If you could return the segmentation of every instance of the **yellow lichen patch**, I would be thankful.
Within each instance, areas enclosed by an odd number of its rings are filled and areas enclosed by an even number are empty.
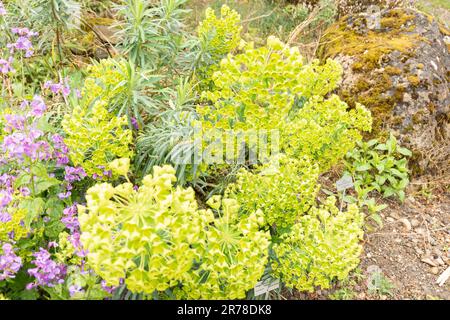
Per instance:
[[[382,18],[381,21],[381,25],[383,28],[398,29],[405,25],[408,22],[413,20],[415,16],[405,13],[405,11],[401,9],[394,9],[396,10],[391,10],[387,16]]]
[[[407,78],[410,83],[414,86],[418,86],[420,84],[420,80],[418,76],[416,75],[409,75]]]
[[[387,74],[392,76],[394,75],[398,75],[402,74],[402,70],[400,68],[391,66],[387,66],[385,69],[385,70]]]
[[[373,31],[369,31],[366,35],[358,35],[355,31],[347,29],[345,22],[341,22],[328,30],[325,40],[331,42],[326,45],[325,58],[338,56],[338,53],[360,58],[352,65],[352,69],[356,71],[368,71],[378,67],[383,56],[393,51],[398,51],[404,54],[410,54],[412,50],[416,47],[416,42],[420,39],[416,36],[404,34],[399,34],[398,30],[391,31],[386,33],[381,33]]]
[[[441,33],[445,36],[450,36],[450,30],[445,27],[445,26],[440,24],[439,27]]]

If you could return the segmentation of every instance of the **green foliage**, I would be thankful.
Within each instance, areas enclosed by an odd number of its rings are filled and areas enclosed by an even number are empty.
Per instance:
[[[355,182],[355,189],[360,199],[366,199],[369,193],[374,190],[380,192],[385,198],[393,196],[398,197],[402,202],[405,198],[405,189],[409,182],[408,158],[412,155],[411,151],[398,145],[396,138],[392,134],[385,143],[379,143],[378,140],[371,140],[367,142],[359,142],[357,148],[347,154],[345,162],[346,168],[349,174],[353,175]]]
[[[242,28],[240,21],[240,15],[235,11],[231,9],[226,5],[223,5],[220,10],[220,17],[217,17],[213,9],[207,8],[205,14],[205,19],[201,21],[197,29],[198,37],[198,42],[196,50],[194,52],[196,57],[194,66],[198,80],[200,81],[200,88],[207,88],[211,86],[211,76],[217,69],[217,65],[223,57],[232,52],[239,46],[241,39],[240,35]]]
[[[342,288],[337,290],[332,294],[328,297],[332,300],[354,300],[356,294],[355,293],[352,289],[348,288]]]
[[[194,140],[194,127],[192,124],[196,119],[196,115],[191,112],[176,111],[172,112],[168,112],[158,120],[148,124],[138,138],[136,148],[138,150],[136,164],[143,176],[150,173],[154,165],[170,164],[175,168],[178,184],[184,184],[187,182],[194,182],[199,175],[205,168],[204,164],[194,162],[193,156],[196,151],[196,144]]]
[[[393,296],[393,289],[395,289],[395,285],[387,278],[384,276],[381,270],[377,270],[370,274],[368,278],[368,290],[369,294],[374,295],[386,295]]]
[[[220,12],[220,17],[216,16],[213,9],[208,8],[205,13],[205,18],[199,25],[197,30],[199,38],[203,41],[208,41],[208,47],[211,47],[210,52],[211,58],[215,61],[217,61],[225,55],[237,48],[241,40],[240,35],[242,28],[240,25],[240,15],[235,11],[231,9],[226,5],[222,5]]]
[[[281,153],[268,163],[261,166],[252,171],[242,169],[238,172],[236,183],[229,185],[226,191],[226,197],[236,198],[241,205],[244,212],[253,212],[259,208],[264,212],[266,221],[269,226],[275,226],[278,228],[289,227],[295,223],[302,214],[306,213],[315,202],[315,197],[320,187],[317,183],[319,172],[318,166],[306,158],[300,160],[289,158]]]
[[[342,280],[346,278],[351,270],[359,264],[359,257],[362,251],[361,241],[363,236],[363,215],[354,204],[349,205],[347,211],[341,213],[335,204],[336,200],[333,196],[326,200],[324,205],[318,208],[312,208],[307,215],[303,215],[298,223],[294,225],[291,232],[281,235],[278,243],[274,244],[273,248],[276,258],[272,263],[273,272],[281,278],[288,287],[311,292],[318,286],[325,289],[330,287],[334,279]]]
[[[133,128],[133,118],[137,120],[140,125],[144,124],[143,116],[159,113],[167,102],[166,92],[170,91],[162,88],[159,83],[162,77],[148,72],[135,67],[131,61],[107,59],[94,64],[87,69],[88,73],[85,80],[83,89],[84,99],[82,102],[85,108],[91,107],[93,101],[102,101],[107,104],[108,110],[119,116],[127,115],[129,129]]]
[[[131,291],[151,293],[155,290],[163,291],[178,284],[185,277],[185,273],[191,268],[194,261],[200,259],[200,251],[202,219],[207,218],[198,212],[193,189],[172,188],[172,183],[176,180],[173,168],[167,167],[154,167],[154,174],[146,176],[138,191],[133,190],[133,186],[130,182],[115,187],[106,183],[96,185],[88,190],[86,197],[87,203],[86,207],[79,206],[79,219],[82,232],[81,239],[88,252],[88,264],[110,285],[118,285],[121,278],[125,279],[125,283]]]
[[[184,48],[182,43],[183,33],[182,17],[187,11],[181,8],[187,0],[161,0],[159,4],[155,5],[150,2],[142,0],[124,0],[122,5],[117,8],[119,13],[124,17],[123,21],[120,25],[120,34],[123,39],[121,46],[130,59],[136,66],[150,68],[154,70],[159,70],[163,66],[168,67],[170,73],[176,62],[178,53]]]
[[[67,47],[64,46],[64,36],[69,31],[77,30],[80,22],[81,5],[78,1],[74,0],[13,0],[14,4],[10,8],[12,11],[14,19],[26,22],[27,26],[33,29],[39,33],[39,40],[38,45],[44,53],[50,53],[55,61],[58,55],[61,62],[64,54],[68,52]]]

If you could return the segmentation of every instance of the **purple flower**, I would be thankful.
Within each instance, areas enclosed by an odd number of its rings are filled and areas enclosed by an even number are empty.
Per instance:
[[[67,85],[68,80],[66,79],[64,79],[64,84],[62,81],[58,83],[55,83],[51,81],[46,81],[44,85],[45,90],[46,89],[50,89],[54,94],[57,94],[62,93],[64,97],[68,97],[71,91],[71,90],[68,84]]]
[[[13,186],[14,180],[15,182],[16,177],[11,175],[6,174],[2,174],[1,176],[0,174],[0,185],[2,185],[7,188],[12,188]]]
[[[32,115],[39,117],[43,115],[47,108],[42,98],[42,97],[35,95],[31,103]]]
[[[63,192],[58,194],[58,198],[62,200],[65,199],[69,198],[71,196],[71,192],[69,191],[65,192]]]
[[[25,157],[29,157],[33,160],[49,160],[51,157],[51,153],[50,146],[48,142],[44,140],[36,140],[43,136],[43,132],[37,129],[31,128],[26,133],[18,131],[4,137],[2,146],[3,152],[8,154],[9,158],[14,158],[20,161],[24,160]]]
[[[86,174],[83,168],[81,167],[74,167],[66,166],[65,169],[65,180],[70,183],[82,180],[85,176],[86,178]]]
[[[27,290],[37,286],[43,286],[54,287],[55,285],[63,283],[66,275],[66,266],[62,264],[58,264],[52,260],[50,254],[46,249],[40,248],[40,251],[33,253],[35,260],[30,261],[37,267],[28,270],[28,273],[36,279],[35,282],[31,283],[27,285]]]
[[[69,293],[72,298],[76,293],[83,293],[84,291],[80,285],[72,285],[70,286],[69,287]]]
[[[16,49],[17,50],[25,51],[25,57],[31,57],[34,53],[34,51],[30,38],[39,34],[37,33],[32,31],[27,28],[12,28],[11,30],[13,34],[19,35],[18,36],[18,38],[15,43],[11,43],[7,44],[7,48],[11,49],[9,50],[12,55]]]
[[[87,251],[83,249],[80,239],[80,234],[77,230],[77,232],[72,233],[74,234],[68,236],[68,239],[74,247],[75,249],[75,254],[80,257],[86,257],[87,253]]]
[[[6,114],[5,117],[6,122],[6,126],[4,130],[7,132],[11,132],[15,129],[20,130],[24,130],[26,122],[26,117],[22,115]]]
[[[103,290],[110,294],[112,294],[117,287],[112,286],[108,286],[106,285],[106,281],[104,280],[101,281],[101,286]]]
[[[138,122],[136,118],[132,117],[131,120],[131,122],[133,126],[136,130],[139,130],[139,126]]]
[[[22,261],[20,257],[15,254],[11,244],[6,243],[2,245],[3,253],[0,257],[0,281],[10,278],[14,278],[16,273],[17,273],[22,265]]]
[[[58,247],[58,243],[54,241],[52,241],[48,243],[48,247],[49,249],[53,247],[55,248]]]
[[[73,233],[78,230],[79,230],[79,224],[77,214],[77,204],[71,205],[73,206],[68,207],[63,210],[63,217],[61,218],[61,222]]]
[[[0,190],[0,208],[3,208],[7,206],[12,200],[12,192],[14,192],[10,189],[8,190]]]
[[[4,212],[0,211],[0,222],[5,223],[10,222],[12,218],[11,215],[6,212]]]
[[[30,189],[27,187],[21,187],[19,190],[24,197],[25,195],[25,197],[30,195],[31,193]]]
[[[7,73],[15,71],[14,70],[14,69],[11,65],[13,61],[13,58],[11,57],[9,57],[8,60],[2,59],[0,59],[0,70],[3,74],[7,74]]]
[[[56,159],[57,165],[58,166],[64,166],[68,164],[69,163],[69,159],[67,155],[69,151],[69,150],[61,136],[57,134],[56,134],[52,136],[52,138],[54,149],[53,157]]]
[[[5,8],[4,7],[3,1],[2,3],[0,0],[0,16],[3,16],[7,14],[7,12]]]

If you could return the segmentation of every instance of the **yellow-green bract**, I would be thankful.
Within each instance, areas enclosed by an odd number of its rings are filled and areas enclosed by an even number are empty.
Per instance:
[[[220,12],[220,17],[216,16],[212,8],[207,8],[205,14],[205,19],[199,24],[197,32],[200,38],[204,37],[207,38],[209,50],[213,60],[219,58],[237,48],[241,39],[240,34],[242,27],[240,24],[240,15],[234,10],[230,9],[227,5],[222,5]]]
[[[74,108],[72,114],[65,116],[62,125],[66,135],[65,142],[69,149],[69,157],[75,166],[82,166],[86,173],[90,176],[96,174],[100,176],[104,175],[104,170],[107,169],[108,163],[112,161],[116,158],[131,157],[133,154],[129,147],[132,141],[132,131],[126,128],[127,122],[126,116],[118,117],[108,112],[106,108],[106,102],[102,101],[96,101],[91,109],[79,107]]]
[[[334,279],[342,280],[346,278],[351,270],[357,267],[362,249],[361,241],[363,236],[363,215],[355,204],[350,204],[345,212],[340,212],[335,204],[336,199],[330,196],[322,207],[311,209],[308,214],[301,217],[299,222],[293,226],[292,231],[280,237],[280,242],[272,246],[277,258],[273,261],[272,266],[274,273],[279,276],[288,287],[295,288],[299,290],[313,292],[316,286],[326,289],[330,287]]]
[[[338,84],[341,79],[342,67],[338,62],[329,59],[322,65],[317,59],[306,65],[297,48],[292,48],[273,37],[269,37],[265,46],[256,49],[249,43],[242,54],[230,55],[221,61],[219,70],[213,74],[214,89],[203,93],[204,100],[209,101],[209,105],[198,106],[197,111],[202,117],[202,127],[206,130],[213,128],[221,130],[279,130],[281,142],[280,148],[289,156],[300,158],[305,155],[318,162],[322,173],[344,156],[346,152],[352,149],[357,141],[361,139],[360,130],[367,131],[371,129],[371,116],[369,111],[360,105],[349,111],[348,106],[335,95],[325,98]]]
[[[242,169],[237,175],[237,182],[228,186],[226,193],[227,197],[236,198],[245,212],[252,212],[259,208],[264,212],[266,221],[268,225],[275,225],[278,227],[288,227],[295,223],[300,216],[309,210],[314,203],[319,187],[317,180],[319,176],[319,170],[318,165],[313,163],[306,157],[299,160],[287,157],[286,155],[280,154],[270,162],[257,168],[255,173]]]
[[[175,171],[171,166],[155,167],[153,175],[144,177],[142,186],[136,191],[129,182],[115,187],[106,183],[96,185],[87,191],[86,206],[79,206],[79,220],[82,233],[81,240],[88,253],[87,260],[90,267],[110,285],[118,285],[121,279],[125,280],[126,287],[133,292],[150,294],[172,288],[177,296],[187,298],[200,298],[219,299],[244,298],[246,292],[253,287],[262,275],[267,260],[269,241],[269,234],[258,230],[263,221],[262,213],[257,211],[242,220],[237,217],[239,206],[235,200],[227,199],[210,203],[217,211],[222,206],[219,216],[215,217],[212,210],[198,210],[193,189],[172,186],[176,182]]]

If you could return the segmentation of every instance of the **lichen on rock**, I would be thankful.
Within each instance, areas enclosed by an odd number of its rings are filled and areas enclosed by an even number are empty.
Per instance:
[[[346,15],[326,31],[319,53],[322,59],[333,58],[341,62],[344,68],[343,81],[338,93],[351,107],[357,102],[363,104],[371,110],[374,118],[374,135],[384,137],[390,131],[394,132],[403,143],[414,151],[413,169],[415,173],[433,172],[450,169],[450,114],[449,73],[450,60],[448,48],[445,38],[445,29],[427,15],[412,9],[396,8],[383,10],[380,17],[380,29],[369,29],[365,14]]]

